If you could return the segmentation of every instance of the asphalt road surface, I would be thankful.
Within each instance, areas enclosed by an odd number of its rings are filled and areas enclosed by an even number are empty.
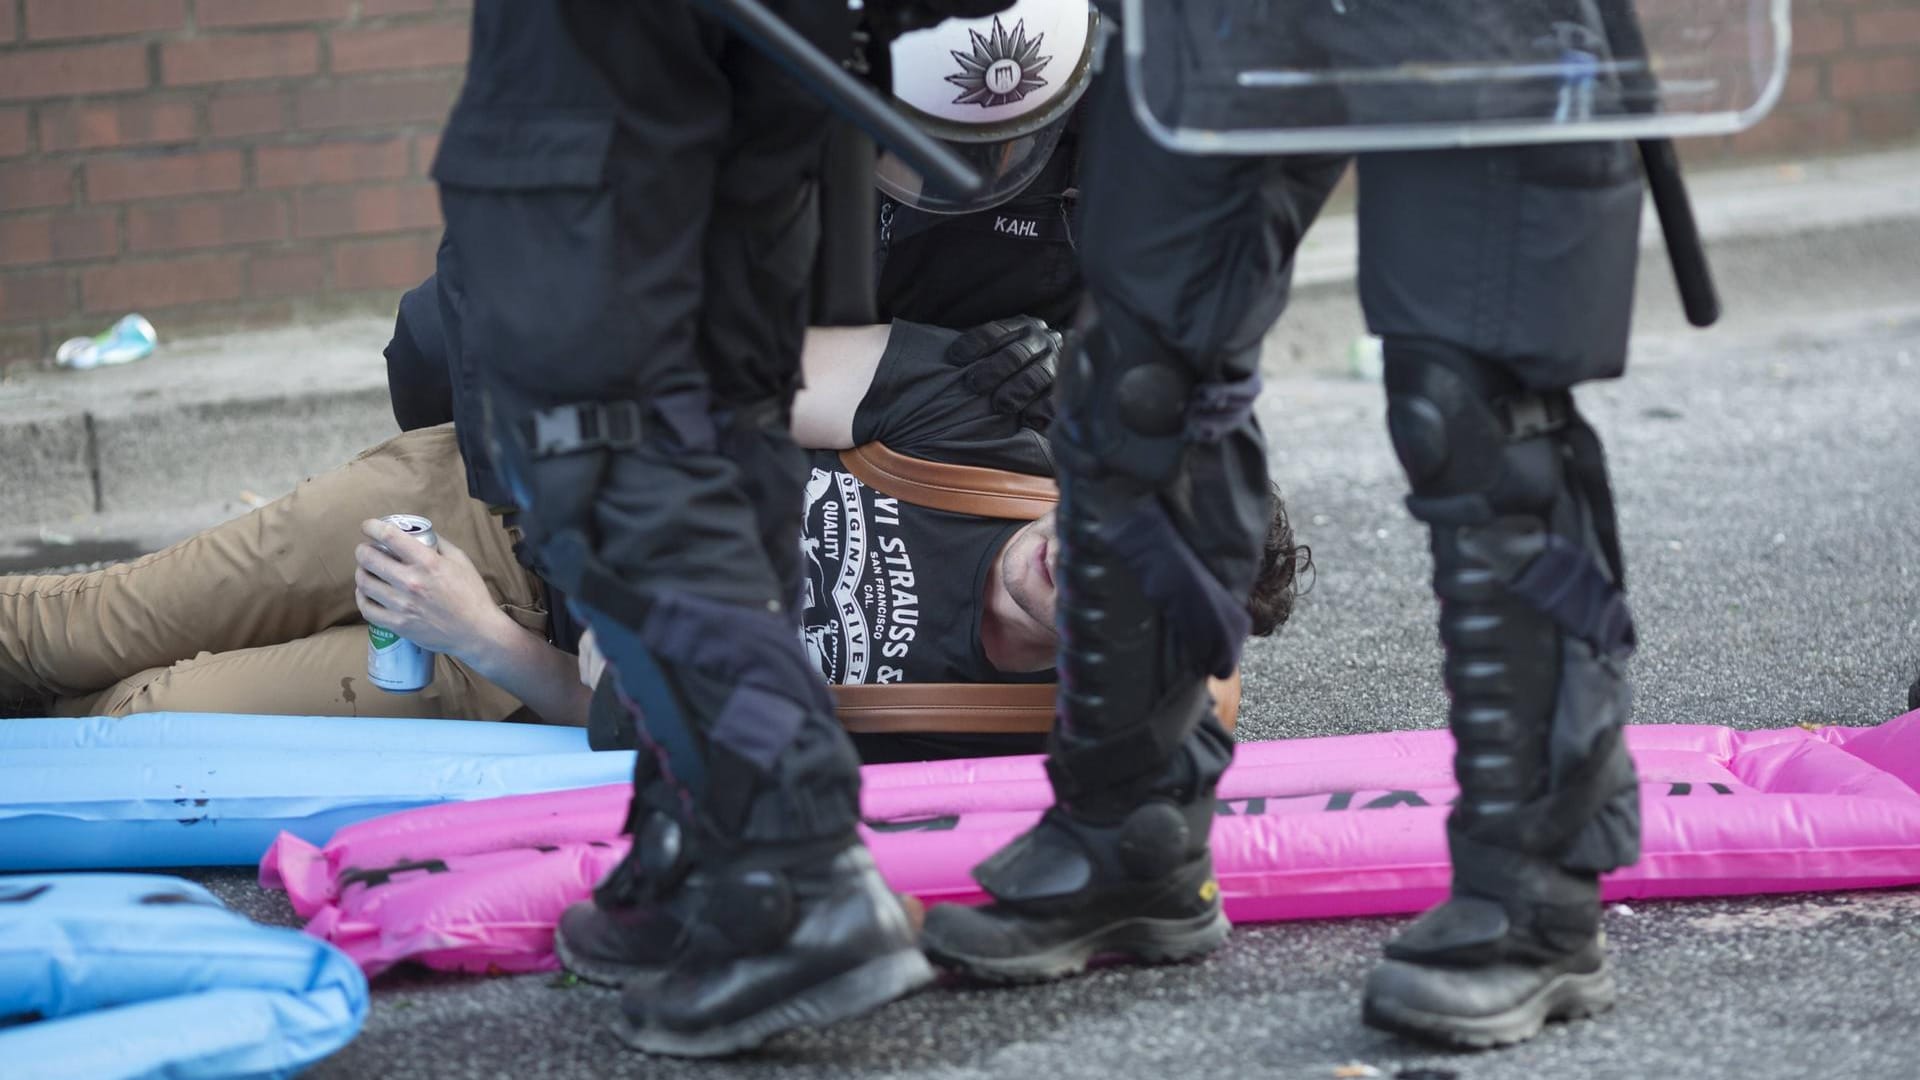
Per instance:
[[[1619,1009],[1599,1020],[1555,1027],[1526,1046],[1477,1055],[1430,1052],[1363,1029],[1356,1018],[1359,987],[1396,920],[1344,920],[1244,928],[1205,963],[1165,969],[1108,969],[1064,984],[1011,990],[941,987],[826,1032],[786,1035],[752,1058],[701,1064],[649,1059],[623,1049],[608,1031],[613,995],[543,976],[475,980],[401,971],[378,983],[373,1012],[359,1040],[310,1074],[319,1077],[1047,1077],[1051,1080],[1161,1076],[1503,1078],[1914,1076],[1920,1053],[1920,891],[1634,904],[1607,917],[1623,995]],[[1842,317],[1785,341],[1703,336],[1641,342],[1630,378],[1582,390],[1581,404],[1608,440],[1642,648],[1634,663],[1637,721],[1769,728],[1807,722],[1870,725],[1898,715],[1920,666],[1920,313]],[[1444,720],[1423,534],[1402,509],[1403,482],[1384,436],[1380,387],[1355,380],[1275,374],[1262,404],[1278,474],[1319,571],[1291,626],[1249,652],[1242,737],[1265,739],[1439,726]],[[255,889],[247,873],[197,874],[255,917],[291,923],[284,901]]]

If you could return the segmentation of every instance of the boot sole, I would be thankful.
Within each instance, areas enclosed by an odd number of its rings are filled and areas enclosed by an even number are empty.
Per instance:
[[[1097,957],[1118,955],[1145,964],[1171,964],[1196,959],[1214,951],[1228,936],[1232,924],[1217,907],[1209,913],[1187,919],[1127,918],[1107,925],[1081,937],[1039,953],[1017,957],[980,957],[953,952],[922,941],[930,959],[939,965],[981,981],[1004,984],[1044,982],[1079,974]]]
[[[863,1015],[929,984],[936,975],[919,950],[904,950],[878,957],[760,1012],[726,1025],[695,1032],[678,1032],[636,1025],[624,1018],[614,1024],[617,1035],[629,1046],[650,1054],[694,1058],[721,1057],[751,1049],[780,1033],[802,1027],[816,1028]]]
[[[1368,1027],[1456,1049],[1481,1050],[1516,1044],[1534,1038],[1548,1022],[1576,1020],[1606,1012],[1615,1003],[1616,987],[1609,967],[1589,973],[1565,973],[1556,977],[1532,997],[1504,1012],[1484,1017],[1459,1017],[1416,1010],[1391,1000],[1364,1000],[1362,1020]]]
[[[564,970],[586,983],[619,990],[637,978],[663,976],[667,968],[615,963],[603,963],[585,958],[571,949],[565,937],[556,926],[554,937],[554,951]],[[925,922],[925,909],[918,898],[905,894],[897,894],[916,938]]]
[[[556,929],[554,936],[554,951],[564,970],[583,981],[594,985],[616,989],[622,988],[627,982],[637,977],[658,973],[659,969],[617,964],[604,964],[584,959],[570,948],[564,936]]]

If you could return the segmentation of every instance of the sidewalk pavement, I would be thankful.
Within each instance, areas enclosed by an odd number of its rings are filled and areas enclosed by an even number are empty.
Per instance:
[[[0,555],[21,536],[71,538],[112,535],[114,521],[238,512],[284,492],[308,474],[340,463],[395,431],[386,400],[382,349],[392,329],[388,317],[357,317],[328,323],[176,341],[165,338],[154,357],[125,366],[84,372],[32,371],[0,380]],[[1720,332],[1792,332],[1797,320],[1920,303],[1920,148],[1857,156],[1697,173],[1691,177],[1696,209],[1728,310]],[[1345,372],[1349,347],[1363,331],[1353,287],[1358,234],[1351,214],[1328,216],[1315,227],[1299,257],[1293,304],[1267,342],[1267,365],[1299,372]],[[1645,228],[1637,338],[1672,335],[1684,328],[1651,211]]]

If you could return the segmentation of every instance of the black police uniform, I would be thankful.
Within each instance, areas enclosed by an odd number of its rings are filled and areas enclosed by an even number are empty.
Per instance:
[[[434,164],[448,229],[438,279],[450,355],[482,388],[490,458],[515,499],[538,571],[573,599],[619,677],[613,692],[639,723],[632,855],[599,890],[599,924],[651,977],[630,984],[622,1002],[627,1041],[649,1051],[698,1055],[733,1052],[799,1023],[821,1023],[887,1002],[931,977],[900,909],[857,840],[858,763],[795,631],[803,458],[788,433],[817,227],[815,182],[824,139],[824,108],[745,42],[683,1],[478,2],[469,71]],[[771,5],[797,32],[836,56],[850,39],[844,7],[791,1]]]
[[[1642,185],[1629,146],[1612,143],[1369,155],[1360,158],[1361,297],[1370,329],[1383,338],[1391,438],[1414,487],[1409,510],[1430,527],[1461,797],[1449,821],[1455,896],[1395,940],[1368,988],[1366,1017],[1378,1025],[1472,1046],[1527,1037],[1543,1019],[1602,1008],[1613,992],[1599,944],[1598,874],[1637,858],[1639,789],[1619,734],[1629,703],[1622,665],[1633,641],[1600,441],[1573,408],[1570,386],[1623,371],[1635,266]],[[993,977],[1047,976],[1078,970],[1090,953],[1116,951],[1155,961],[1202,954],[1225,937],[1207,850],[1214,786],[1231,748],[1208,716],[1203,677],[1230,671],[1246,629],[1236,616],[1257,568],[1266,482],[1264,445],[1248,411],[1258,387],[1259,342],[1286,299],[1286,259],[1305,224],[1279,159],[1178,156],[1148,138],[1131,111],[1115,50],[1090,94],[1084,152],[1081,251],[1097,318],[1062,374],[1054,441],[1061,468],[1063,693],[1049,768],[1058,801],[1040,825],[975,871],[995,904],[931,911],[923,940],[936,962]],[[1340,168],[1338,159],[1293,159],[1293,176]]]

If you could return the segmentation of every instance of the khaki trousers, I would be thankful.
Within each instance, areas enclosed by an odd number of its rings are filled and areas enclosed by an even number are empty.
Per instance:
[[[136,561],[81,575],[0,577],[0,698],[52,694],[60,715],[114,715],[158,711],[505,719],[521,704],[451,657],[436,657],[433,683],[418,693],[394,695],[366,681],[367,632],[353,601],[354,553],[363,520],[393,513],[415,513],[432,519],[437,533],[468,552],[496,602],[523,627],[543,634],[546,620],[540,583],[513,557],[511,532],[483,504],[467,496],[464,466],[450,425],[402,434],[339,468],[309,479],[281,500]]]

